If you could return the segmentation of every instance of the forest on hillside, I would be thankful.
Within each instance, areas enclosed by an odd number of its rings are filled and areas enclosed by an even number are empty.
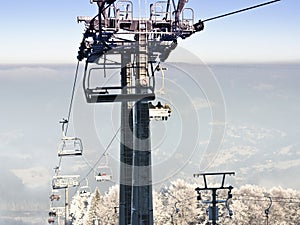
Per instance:
[[[218,224],[241,225],[263,225],[267,224],[278,225],[300,225],[300,192],[292,189],[284,189],[280,187],[274,187],[269,190],[258,186],[250,185],[246,185],[232,189],[232,198],[228,198],[228,190],[219,190],[217,198],[221,201],[218,203],[219,211]],[[166,225],[173,224],[182,225],[186,224],[191,225],[206,225],[211,224],[208,213],[211,199],[211,191],[201,191],[201,199],[197,198],[197,193],[194,189],[198,186],[181,180],[177,180],[164,187],[158,192],[154,192],[153,197],[154,224],[159,225]],[[118,185],[111,187],[106,193],[101,193],[98,188],[92,193],[78,193],[73,197],[70,208],[70,220],[72,225],[86,225],[105,224],[109,225],[118,224]],[[229,199],[226,204],[225,200]]]

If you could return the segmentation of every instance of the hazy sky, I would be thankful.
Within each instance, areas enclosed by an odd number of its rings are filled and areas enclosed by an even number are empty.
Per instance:
[[[299,12],[300,4],[299,0],[282,0],[281,2],[237,15],[206,23],[204,31],[184,40],[180,40],[180,45],[193,51],[205,62],[224,62],[241,61],[245,62],[280,61],[300,61],[300,48],[298,42],[300,38],[300,31],[299,26],[300,16]],[[5,1],[1,4],[0,13],[0,25],[2,33],[0,40],[0,63],[72,63],[76,61],[77,50],[82,37],[83,25],[77,24],[76,19],[78,15],[85,15],[90,16],[96,14],[96,7],[89,4],[89,0],[63,0],[42,1],[30,0],[25,1],[18,0],[14,1]],[[186,7],[192,7],[195,12],[195,20],[204,19],[264,2],[260,0],[245,0],[241,1],[231,0],[211,0],[207,1],[195,0],[190,0]]]

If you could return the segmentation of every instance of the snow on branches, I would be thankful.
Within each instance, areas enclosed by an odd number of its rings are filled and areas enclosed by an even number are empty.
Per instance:
[[[229,215],[225,203],[219,203],[219,217],[218,224],[242,225],[257,224],[275,224],[286,225],[299,223],[300,213],[300,192],[295,190],[275,187],[268,191],[264,188],[252,185],[245,185],[239,188],[234,188],[232,193],[233,197],[230,201],[230,207],[233,211],[233,217]],[[207,203],[211,201],[211,193],[208,191],[201,191],[201,200],[197,199],[197,194],[195,190],[198,184],[191,184],[181,180],[176,180],[171,182],[153,194],[154,225],[169,225],[174,224],[181,225],[185,224],[192,225],[203,225],[210,224],[209,218],[207,214],[207,210],[209,206]],[[118,185],[111,187],[103,196],[97,187],[95,192],[89,195],[81,195],[78,193],[74,196],[71,203],[70,214],[72,218],[72,225],[98,225],[103,224],[110,225],[114,225],[118,224]],[[226,189],[218,191],[218,199],[226,199],[228,194]]]

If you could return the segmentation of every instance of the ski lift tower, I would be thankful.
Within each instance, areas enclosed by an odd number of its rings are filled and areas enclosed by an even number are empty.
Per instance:
[[[83,85],[87,103],[121,103],[121,119],[120,168],[119,220],[119,225],[138,224],[153,225],[152,186],[151,147],[149,121],[149,102],[155,99],[155,69],[159,63],[165,61],[171,52],[177,45],[177,38],[185,38],[196,32],[204,29],[201,21],[194,23],[194,11],[190,8],[184,8],[186,0],[161,0],[149,5],[143,5],[148,1],[138,1],[138,5],[134,5],[132,1],[124,0],[90,0],[90,2],[96,4],[98,8],[98,14],[94,17],[79,16],[77,21],[85,23],[85,30],[78,54],[78,61],[85,59],[85,71]],[[111,70],[120,70],[119,84],[110,84],[109,74]],[[143,8],[148,10],[150,15],[140,15],[134,18],[134,14]],[[97,83],[93,81],[103,79],[102,83]]]
[[[93,17],[80,16],[77,21],[85,23],[85,30],[77,57],[79,61],[85,60],[85,72],[83,82],[84,92],[88,103],[121,103],[121,126],[120,131],[121,135],[120,152],[120,185],[119,208],[119,225],[126,225],[130,224],[139,225],[153,225],[152,188],[151,145],[149,125],[149,102],[155,99],[155,73],[159,63],[165,61],[172,50],[176,48],[178,38],[184,39],[205,28],[203,23],[281,1],[275,0],[240,10],[203,20],[195,23],[193,9],[184,7],[188,0],[159,0],[148,5],[147,1],[135,0],[136,6],[129,0],[90,0],[91,4],[96,4],[98,8],[98,14]],[[112,82],[111,74],[114,69],[120,71],[120,76],[117,83]],[[138,12],[138,17],[133,16]],[[143,16],[140,12],[147,14]]]
[[[201,195],[200,191],[204,190],[206,191],[208,190],[212,192],[212,201],[207,201],[203,203],[213,204],[208,209],[209,216],[209,220],[211,220],[213,225],[217,225],[218,215],[218,211],[219,209],[217,205],[219,203],[226,203],[225,205],[229,212],[229,215],[232,216],[232,210],[230,209],[228,204],[228,200],[232,198],[232,194],[231,192],[233,188],[230,184],[230,186],[225,186],[225,179],[226,175],[235,175],[235,172],[220,172],[216,173],[206,173],[194,174],[194,177],[203,177],[204,183],[204,187],[198,187],[194,190],[197,191],[198,197],[197,195],[197,200],[201,200]],[[209,186],[212,184],[208,184],[207,179],[210,177],[221,177],[222,179],[221,184],[219,187],[213,186]],[[217,199],[218,194],[217,193],[218,190],[227,190],[225,189],[229,190],[228,193],[228,197],[226,201]]]

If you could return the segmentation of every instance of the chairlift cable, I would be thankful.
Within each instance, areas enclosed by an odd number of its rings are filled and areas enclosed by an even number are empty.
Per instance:
[[[270,200],[268,199],[259,199],[249,198],[237,197],[239,198],[234,198],[231,200],[236,201],[245,201],[260,202],[266,202]],[[299,204],[300,202],[300,201],[295,201],[279,200],[272,200],[272,202],[282,203],[289,204]]]
[[[272,1],[266,2],[261,4],[246,8],[232,12],[221,15],[206,19],[202,21],[203,23],[206,22],[217,19],[228,16],[242,12],[254,9],[255,8],[261,7],[267,5],[280,1],[282,0],[274,0]]]
[[[92,171],[94,171],[94,167],[89,163],[84,155],[82,155],[82,157],[87,165],[89,166]],[[87,180],[87,175],[86,177],[80,180],[79,183],[80,185],[77,187],[75,192],[77,192],[78,191],[80,187],[82,182],[85,180]]]
[[[269,201],[266,197],[266,196],[253,195],[241,194],[233,194],[237,197],[232,199],[234,200],[241,201],[253,201],[262,202]],[[268,196],[271,197],[273,202],[283,203],[290,204],[299,204],[300,202],[300,198],[294,197],[289,197],[271,196],[272,195]]]
[[[62,157],[59,157],[59,161],[58,168],[62,167],[61,166],[62,161]],[[56,173],[56,175],[57,175],[57,174]]]
[[[85,162],[90,168],[92,170],[95,172],[94,168],[91,164],[91,162],[90,164],[84,155],[82,155],[82,157]],[[84,178],[87,179],[87,176]]]
[[[104,156],[106,156],[106,154],[108,151],[113,142],[117,136],[117,135],[119,132],[121,128],[120,126],[118,129],[105,149],[105,150],[101,156],[99,158],[94,165],[89,171],[86,175],[80,182],[80,183],[86,178],[90,175],[91,172],[93,172],[98,163],[99,163]]]
[[[79,60],[78,60],[76,68],[75,76],[72,90],[71,98],[68,112],[68,116],[66,122],[66,128],[62,130],[64,136],[65,134],[66,136],[68,128],[68,124],[70,117],[72,109],[73,102],[74,98],[75,90],[78,74],[79,64]],[[62,162],[62,156],[60,156],[59,159],[58,166],[58,170],[61,166]],[[54,175],[58,175],[58,173],[59,171],[54,172],[57,173]],[[63,125],[64,127],[64,124]]]
[[[236,196],[247,197],[252,198],[263,199],[267,198],[265,196],[257,195],[247,194],[249,195],[245,194],[233,194]],[[296,197],[286,197],[274,196],[270,195],[270,197],[272,197],[274,199],[278,199],[293,200],[299,200],[300,202],[300,198]]]
[[[72,110],[73,103],[74,99],[75,90],[77,81],[79,66],[79,62],[80,64],[79,60],[78,60],[76,68],[74,80],[73,85],[72,91],[71,98],[69,106],[67,121],[68,121],[66,125],[65,132],[64,130],[66,136],[66,134],[67,134],[69,122]]]

